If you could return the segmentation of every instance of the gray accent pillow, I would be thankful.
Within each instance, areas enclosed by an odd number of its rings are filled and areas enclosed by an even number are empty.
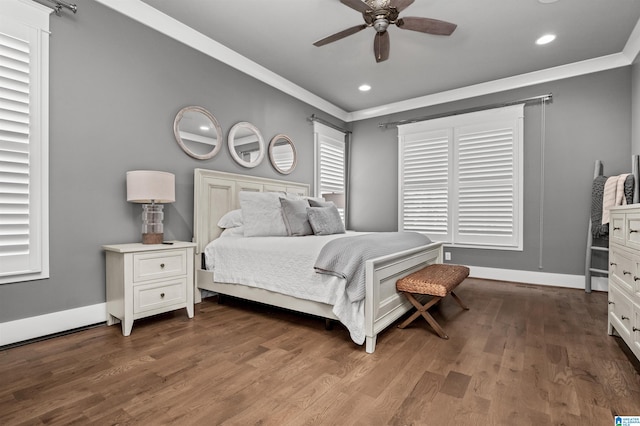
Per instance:
[[[287,236],[288,234],[283,218],[279,199],[282,194],[274,192],[261,192],[239,191],[239,198],[244,226],[244,234],[246,237],[265,236]]]
[[[281,197],[280,201],[282,208],[282,213],[285,225],[290,236],[297,236],[312,235],[313,231],[309,222],[307,215],[307,208],[309,208],[309,203],[304,199],[286,199]]]
[[[345,233],[345,228],[336,206],[332,202],[332,207],[309,207],[307,211],[308,220],[315,235],[327,235]]]

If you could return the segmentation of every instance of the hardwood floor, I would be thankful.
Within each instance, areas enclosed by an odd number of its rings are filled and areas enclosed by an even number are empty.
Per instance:
[[[372,356],[351,342],[341,325],[327,332],[322,320],[232,299],[218,305],[213,297],[196,306],[196,316],[190,321],[183,310],[135,322],[131,337],[122,337],[120,326],[104,326],[0,351],[0,425],[31,424],[114,424],[353,425],[613,425],[613,414],[640,416],[640,377],[637,364],[627,356],[618,339],[606,335],[607,293],[585,294],[582,290],[542,287],[469,279],[460,285],[456,292],[471,309],[465,312],[449,297],[431,312],[451,338],[441,340],[422,318],[403,330],[393,326],[379,336],[376,351]]]

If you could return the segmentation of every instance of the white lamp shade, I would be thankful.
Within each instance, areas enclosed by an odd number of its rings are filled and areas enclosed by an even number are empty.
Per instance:
[[[322,196],[326,201],[330,201],[334,203],[335,204],[337,208],[344,208],[345,206],[345,194],[343,193],[326,193],[322,194]]]
[[[129,171],[126,173],[127,193],[127,201],[138,203],[170,203],[175,201],[175,176],[171,173],[159,171],[141,170]]]

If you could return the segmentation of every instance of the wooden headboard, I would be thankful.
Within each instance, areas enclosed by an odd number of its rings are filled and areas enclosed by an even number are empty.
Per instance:
[[[194,170],[194,228],[193,232],[194,240],[197,244],[196,254],[201,253],[207,244],[218,237],[223,230],[216,225],[221,217],[229,211],[240,208],[238,193],[242,191],[248,191],[265,192],[269,191],[294,193],[305,196],[309,195],[310,188],[309,184],[292,182],[266,178],[222,172],[198,168]]]

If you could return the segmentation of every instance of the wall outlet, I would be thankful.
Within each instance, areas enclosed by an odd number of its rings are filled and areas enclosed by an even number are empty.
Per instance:
[[[451,252],[444,252],[444,258],[446,261],[450,261],[452,259]]]

